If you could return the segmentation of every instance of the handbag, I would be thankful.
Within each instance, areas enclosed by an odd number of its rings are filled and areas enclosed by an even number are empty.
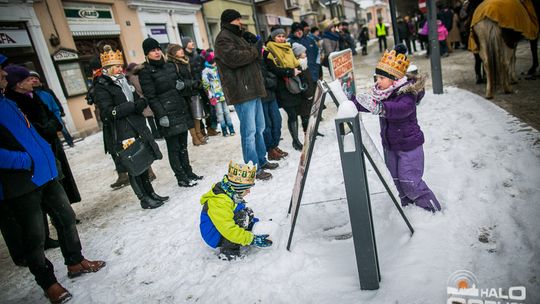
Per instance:
[[[128,171],[129,175],[133,176],[137,176],[141,174],[149,168],[155,159],[154,151],[147,142],[147,141],[140,137],[140,135],[136,137],[134,142],[125,149],[121,150],[117,154],[121,163]],[[128,117],[126,118],[127,122],[137,131],[137,129],[131,122]],[[117,137],[116,126],[115,128],[115,138]]]

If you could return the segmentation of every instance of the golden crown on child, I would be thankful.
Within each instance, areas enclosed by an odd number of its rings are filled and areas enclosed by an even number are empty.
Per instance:
[[[229,164],[227,178],[232,182],[240,184],[254,184],[255,179],[257,170],[257,166],[252,164],[251,162],[247,164],[240,164],[236,163],[231,160]]]
[[[381,58],[378,63],[376,68],[384,71],[398,78],[399,79],[405,76],[407,70],[410,64],[410,60],[403,54],[396,54],[395,50],[390,51],[386,50]]]
[[[115,65],[122,65],[124,64],[122,52],[120,50],[112,51],[112,50],[111,46],[107,45],[103,46],[104,52],[100,54],[100,59],[102,67],[110,66]]]

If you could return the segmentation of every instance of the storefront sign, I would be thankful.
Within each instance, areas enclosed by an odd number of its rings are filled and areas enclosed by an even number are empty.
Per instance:
[[[59,50],[53,54],[53,57],[54,61],[58,62],[60,61],[75,60],[79,58],[79,57],[76,51],[67,49],[61,49]]]
[[[170,42],[165,24],[146,24],[146,28],[147,32],[148,35],[156,40],[161,44],[166,44]]]
[[[80,3],[64,3],[64,12],[69,24],[110,24],[115,23],[114,20],[112,11],[111,6],[105,5],[86,4]]]
[[[5,29],[0,29],[0,48],[26,47],[32,46],[31,41],[26,30],[22,29],[15,29],[11,30]]]

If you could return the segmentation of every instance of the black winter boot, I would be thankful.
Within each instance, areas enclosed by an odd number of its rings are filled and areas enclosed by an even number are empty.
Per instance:
[[[165,202],[169,200],[169,196],[161,196],[155,193],[149,177],[149,171],[145,171],[140,177],[143,185],[144,190],[147,195],[153,199],[157,201]]]
[[[290,133],[293,140],[292,144],[294,149],[300,151],[302,150],[303,146],[298,137],[298,122],[296,121],[292,122],[288,122],[288,128]]]
[[[203,176],[196,175],[193,171],[193,170],[190,164],[188,151],[187,148],[180,152],[180,157],[181,165],[183,169],[188,180],[194,181],[203,179]]]
[[[139,198],[141,206],[144,209],[152,209],[157,208],[163,205],[163,202],[161,201],[156,200],[147,195],[144,189],[144,187],[142,181],[140,180],[140,176],[133,176],[129,175],[130,184],[136,195]]]

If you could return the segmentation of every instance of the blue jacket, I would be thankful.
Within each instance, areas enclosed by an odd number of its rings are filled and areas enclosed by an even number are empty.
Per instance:
[[[6,98],[0,94],[0,200],[15,198],[30,192],[52,180],[58,176],[55,158],[49,144],[39,135],[14,102]]]
[[[57,104],[53,96],[48,92],[42,89],[37,89],[33,92],[35,93],[40,97],[43,102],[48,108],[63,125],[63,123],[61,117],[61,110]]]
[[[308,67],[312,77],[315,82],[319,79],[319,68],[320,62],[318,62],[320,56],[319,47],[316,41],[312,38],[308,36],[304,36],[301,38],[296,37],[296,36],[291,34],[288,39],[291,45],[296,42],[306,47],[306,53],[308,61]]]

